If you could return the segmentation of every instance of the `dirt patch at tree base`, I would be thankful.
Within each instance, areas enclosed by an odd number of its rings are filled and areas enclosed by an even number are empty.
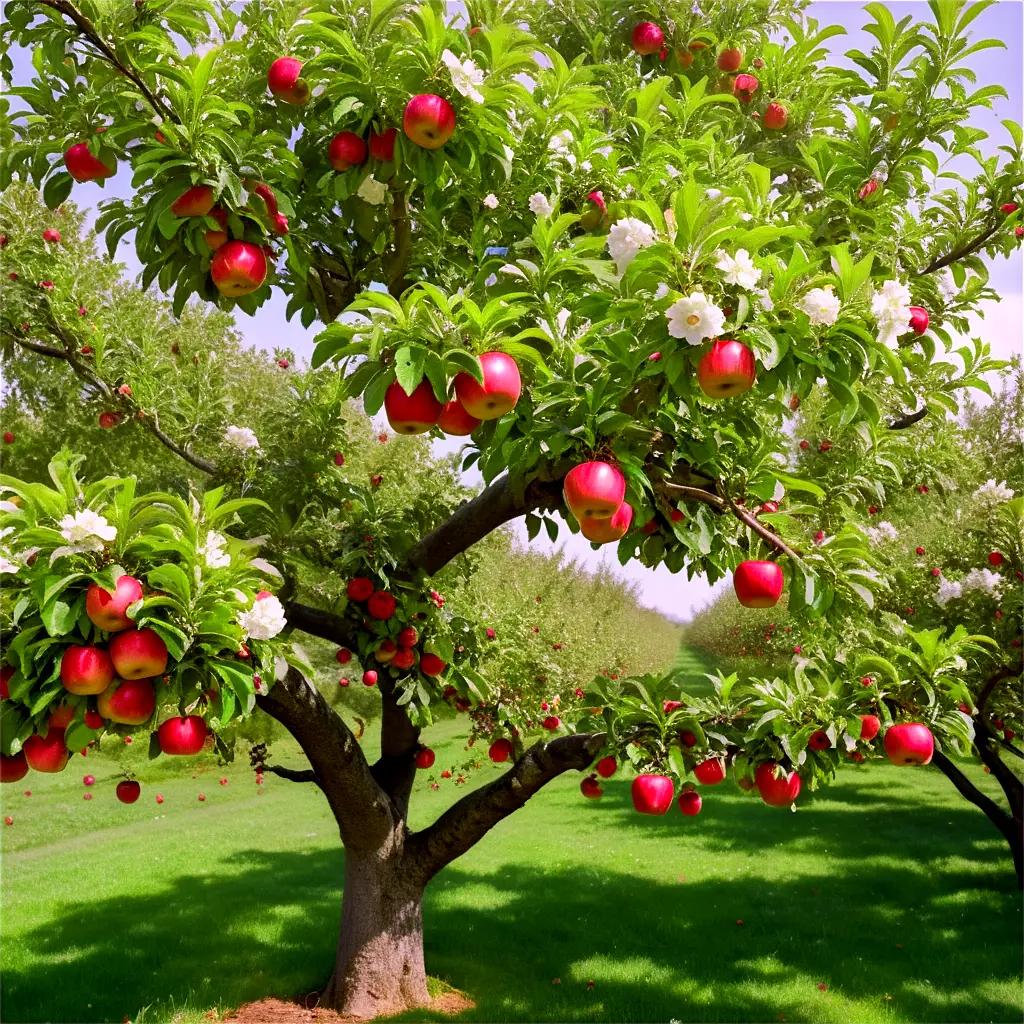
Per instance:
[[[308,1009],[305,1003],[268,998],[244,1005],[224,1019],[224,1024],[361,1024],[369,1019],[340,1014],[332,1010],[312,1005]],[[466,995],[453,989],[441,993],[432,999],[423,1009],[433,1012],[453,1016],[476,1007],[475,1003]],[[314,995],[308,1000],[311,1004],[316,1000]]]

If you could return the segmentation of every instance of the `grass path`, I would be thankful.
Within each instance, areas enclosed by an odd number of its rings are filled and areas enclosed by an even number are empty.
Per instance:
[[[629,807],[627,780],[612,780],[602,801],[583,801],[575,775],[555,782],[430,885],[425,906],[428,970],[478,1000],[466,1021],[803,1021],[842,1024],[1021,1020],[1021,906],[1002,841],[937,771],[873,765],[845,771],[838,786],[801,798],[799,814],[765,807],[728,783],[707,793],[700,818],[640,819]],[[3,787],[3,811],[16,821],[2,832],[3,1021],[200,1021],[208,1008],[223,1009],[269,994],[289,996],[314,989],[329,971],[337,925],[342,856],[333,822],[318,791],[269,777],[260,797],[247,768],[139,762],[144,796],[132,807],[114,801],[112,761],[75,759],[64,774]],[[421,777],[414,799],[414,827],[423,825],[464,791],[449,780],[435,793]],[[439,770],[471,759],[451,721],[430,732]],[[93,801],[82,801],[81,776],[90,769],[97,778]],[[470,786],[492,777],[497,769],[487,765],[471,773]]]

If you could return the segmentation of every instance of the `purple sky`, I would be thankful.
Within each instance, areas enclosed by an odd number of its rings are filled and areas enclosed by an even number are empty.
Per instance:
[[[990,133],[989,152],[1006,140],[1000,120],[1022,121],[1022,37],[1024,33],[1024,4],[1019,0],[1002,0],[976,18],[970,29],[974,38],[1001,38],[1008,47],[1004,50],[989,49],[973,56],[969,62],[977,77],[976,88],[1001,83],[1009,94],[1009,100],[996,100],[992,111],[978,111],[974,123]],[[607,565],[617,574],[640,586],[644,603],[684,620],[708,601],[713,589],[702,580],[687,581],[682,574],[674,576],[665,569],[650,570],[635,564],[621,568],[613,551],[594,552],[582,537],[561,533],[567,553],[589,566]],[[972,331],[986,337],[996,354],[1005,357],[1022,352],[1022,278],[1024,259],[1019,248],[1011,259],[998,259],[991,264],[992,284],[1002,296],[985,311],[988,317],[972,325]],[[249,344],[269,349],[279,346],[292,348],[301,358],[309,358],[318,324],[305,331],[297,321],[287,322],[284,315],[286,299],[278,290],[253,318],[237,311],[238,326]],[[810,5],[810,13],[822,26],[836,24],[845,28],[847,34],[830,40],[828,45],[837,56],[854,47],[868,52],[874,39],[861,29],[868,20],[861,3],[848,0],[818,0]],[[72,198],[84,208],[95,211],[95,204],[107,195],[129,195],[131,173],[125,161],[118,174],[103,190],[92,184],[76,185]],[[897,20],[907,15],[923,20],[930,17],[925,0],[891,0],[887,5]],[[26,83],[32,71],[27,52],[14,51],[14,85]],[[117,254],[132,274],[140,270],[130,241],[122,241]],[[439,451],[458,450],[453,441],[436,442]]]

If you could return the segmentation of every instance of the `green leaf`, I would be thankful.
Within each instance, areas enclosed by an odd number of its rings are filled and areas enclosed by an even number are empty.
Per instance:
[[[48,209],[55,209],[68,199],[71,193],[74,182],[70,175],[66,173],[58,173],[49,178],[43,187],[43,200]]]

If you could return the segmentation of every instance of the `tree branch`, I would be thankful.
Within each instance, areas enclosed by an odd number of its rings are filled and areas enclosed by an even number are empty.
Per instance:
[[[300,783],[315,783],[319,785],[319,780],[315,772],[311,770],[297,770],[275,765],[264,765],[262,770],[278,776],[290,781]]]
[[[405,275],[407,271],[412,250],[412,234],[406,194],[398,190],[394,195],[390,218],[393,234],[393,252],[387,270],[387,280],[389,291],[393,296],[399,296],[406,287]]]
[[[989,239],[999,231],[1002,226],[1002,222],[996,222],[959,248],[942,257],[936,258],[923,269],[917,272],[914,276],[924,276],[946,267],[981,249]]]
[[[604,742],[604,733],[581,733],[535,744],[505,773],[493,782],[466,795],[427,828],[410,836],[406,844],[411,863],[421,876],[424,883],[449,863],[467,851],[500,821],[520,808],[545,785],[566,771],[587,769]]]
[[[986,681],[975,701],[975,707],[979,713],[983,711],[994,689],[1002,680],[1019,675],[1024,671],[1024,663],[1019,663],[1013,666],[1005,665],[996,670]]]
[[[927,405],[912,413],[904,413],[888,424],[890,430],[899,430],[906,429],[926,418],[929,412]]]
[[[351,626],[340,616],[293,601],[283,601],[287,623],[294,628],[313,636],[344,646],[351,644]]]
[[[979,790],[945,754],[937,750],[933,754],[933,762],[950,780],[961,795],[981,809],[997,828],[1008,837],[1014,831],[1011,816],[990,798]]]

